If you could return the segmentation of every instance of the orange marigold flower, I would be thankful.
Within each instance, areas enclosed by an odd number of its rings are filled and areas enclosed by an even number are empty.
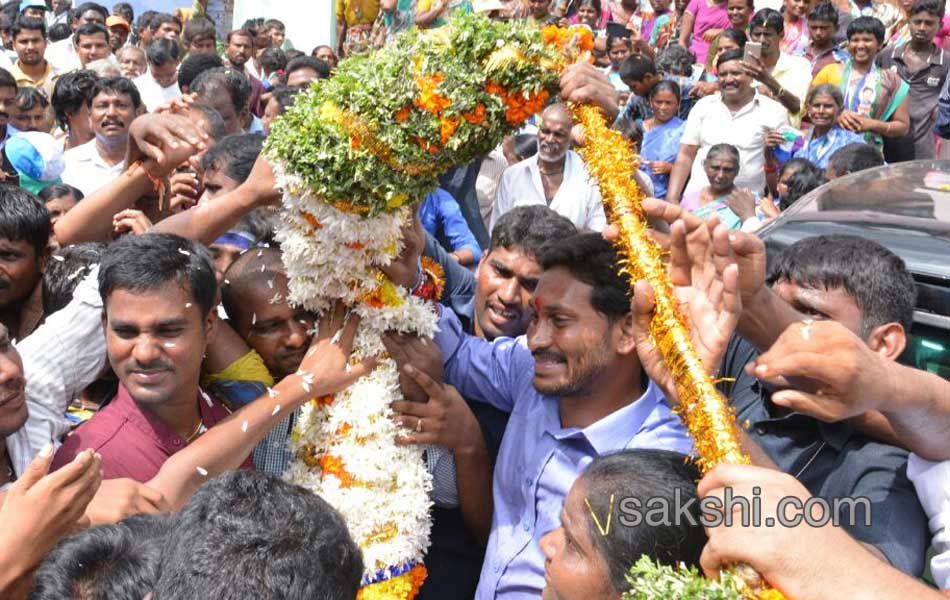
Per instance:
[[[343,423],[335,430],[335,435],[340,436],[344,436],[352,430],[352,425],[348,423]]]
[[[354,136],[350,138],[350,143],[351,149],[355,150],[359,150],[360,146],[360,142],[358,137]]]
[[[323,228],[323,225],[319,222],[315,216],[308,212],[302,210],[302,214],[307,222],[313,227],[318,230]]]
[[[452,117],[454,118],[440,118],[440,138],[443,145],[451,138],[460,123],[460,119]]]
[[[348,242],[344,243],[345,248],[346,247],[353,250],[360,250],[366,247],[365,246],[365,245],[359,242]]]
[[[409,116],[410,109],[407,105],[395,113],[395,119],[397,123],[401,123],[407,120]]]
[[[486,110],[483,104],[479,103],[472,112],[463,114],[463,118],[470,124],[478,124],[483,122],[486,114]]]
[[[452,100],[441,95],[436,89],[444,78],[439,74],[431,76],[416,76],[415,81],[421,92],[414,102],[415,106],[420,109],[425,110],[434,114],[438,114],[443,110],[452,104]]]
[[[344,466],[342,459],[333,455],[327,454],[319,459],[319,464],[324,476],[331,475],[335,477],[339,480],[342,487],[350,487],[356,482],[352,475],[348,473]]]

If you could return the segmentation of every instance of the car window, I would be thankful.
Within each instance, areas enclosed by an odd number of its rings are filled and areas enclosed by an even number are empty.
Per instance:
[[[911,330],[907,347],[900,359],[901,363],[936,374],[946,379],[950,379],[950,330],[930,326],[915,322]]]

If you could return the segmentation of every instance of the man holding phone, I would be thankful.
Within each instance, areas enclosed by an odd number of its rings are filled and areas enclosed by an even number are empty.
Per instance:
[[[784,19],[778,11],[766,8],[759,11],[754,15],[750,24],[750,42],[746,43],[743,66],[747,73],[759,84],[757,88],[759,92],[779,102],[788,110],[793,125],[798,125],[801,119],[802,103],[807,93],[811,80],[811,65],[807,59],[782,52],[780,46],[784,30]]]

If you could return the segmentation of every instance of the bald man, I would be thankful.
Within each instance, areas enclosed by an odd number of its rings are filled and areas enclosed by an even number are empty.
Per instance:
[[[539,126],[537,154],[506,169],[498,186],[491,216],[491,230],[499,218],[516,206],[531,205],[544,205],[567,218],[579,229],[599,231],[607,224],[598,188],[589,181],[590,177],[580,156],[570,149],[572,120],[566,105],[559,103],[548,106],[542,113]]]

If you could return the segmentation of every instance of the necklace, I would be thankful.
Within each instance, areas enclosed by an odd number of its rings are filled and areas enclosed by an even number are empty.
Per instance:
[[[185,441],[187,446],[195,439],[202,433],[205,431],[203,422],[199,419],[198,424],[194,431]]]

